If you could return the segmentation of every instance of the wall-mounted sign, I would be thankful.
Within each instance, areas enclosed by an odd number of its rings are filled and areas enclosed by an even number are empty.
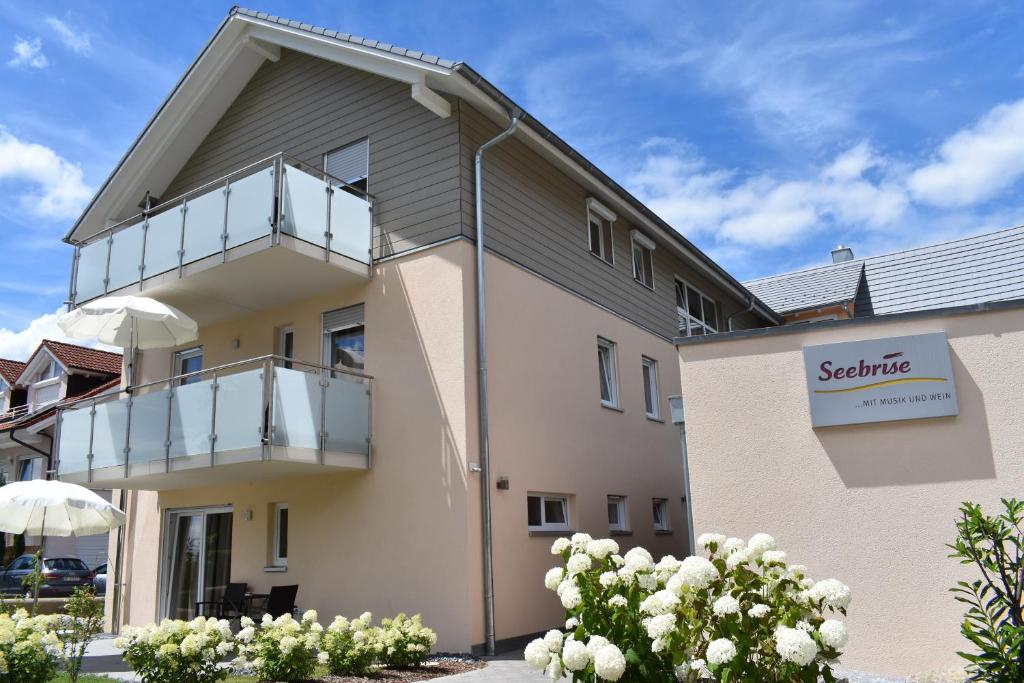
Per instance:
[[[803,348],[807,385],[813,427],[890,421],[958,415],[958,405],[948,344],[944,332],[917,335],[809,346]]]

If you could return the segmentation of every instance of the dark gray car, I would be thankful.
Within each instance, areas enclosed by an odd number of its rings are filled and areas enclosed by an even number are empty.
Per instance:
[[[103,564],[94,569],[94,574],[93,585],[97,596],[104,596],[106,591],[107,569],[107,565]]]
[[[44,557],[43,562],[42,581],[39,592],[40,597],[69,597],[77,586],[91,584],[95,575],[81,559],[70,557]],[[35,556],[27,554],[15,559],[0,575],[0,591],[7,594],[20,594],[26,590],[23,583],[24,579],[34,571]]]

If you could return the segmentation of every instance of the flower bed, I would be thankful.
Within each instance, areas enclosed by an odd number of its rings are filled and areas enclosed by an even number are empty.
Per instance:
[[[528,664],[556,679],[566,677],[578,681],[660,681],[804,681],[834,681],[831,667],[838,659],[847,640],[846,623],[828,616],[832,613],[845,614],[850,601],[850,589],[835,579],[814,582],[802,565],[787,565],[787,558],[768,534],[757,534],[748,541],[716,534],[701,535],[698,543],[708,554],[679,560],[668,555],[656,563],[648,551],[636,547],[620,557],[616,541],[577,534],[570,539],[560,538],[552,545],[552,553],[562,558],[564,565],[551,569],[545,577],[545,586],[556,593],[567,614],[566,632],[555,630],[529,644],[524,652]]]

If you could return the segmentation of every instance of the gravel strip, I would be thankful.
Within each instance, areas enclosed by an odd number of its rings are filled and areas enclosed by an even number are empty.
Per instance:
[[[327,676],[319,680],[325,683],[365,683],[369,681],[380,683],[410,683],[459,674],[484,668],[487,664],[476,659],[465,657],[434,657],[422,666],[405,669],[382,669],[370,677],[346,676]]]

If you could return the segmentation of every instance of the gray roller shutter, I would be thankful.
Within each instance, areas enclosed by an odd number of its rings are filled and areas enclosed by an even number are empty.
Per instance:
[[[323,329],[325,334],[331,331],[347,327],[363,324],[364,320],[364,303],[328,312],[322,313]]]
[[[363,139],[325,155],[325,171],[331,176],[347,183],[353,183],[368,177],[368,139]]]

